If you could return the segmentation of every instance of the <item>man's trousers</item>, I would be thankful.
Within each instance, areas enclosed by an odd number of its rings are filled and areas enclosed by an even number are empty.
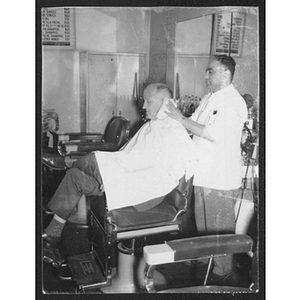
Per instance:
[[[56,214],[63,219],[67,220],[77,205],[80,199],[83,194],[87,196],[91,195],[100,196],[104,194],[100,189],[102,183],[102,179],[99,170],[95,155],[96,154],[91,153],[74,162],[74,163],[71,169],[68,170],[62,181],[56,191],[54,195],[48,204],[48,207]]]

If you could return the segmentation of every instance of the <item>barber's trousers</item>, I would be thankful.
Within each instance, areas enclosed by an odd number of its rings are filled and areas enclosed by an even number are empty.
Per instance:
[[[237,198],[240,192],[240,189],[228,190],[219,190],[196,186],[194,187],[195,195],[195,219],[198,233],[201,235],[228,234],[235,232],[235,214],[234,209]],[[226,275],[232,271],[233,258],[233,254],[227,254],[226,256],[214,258],[214,266],[213,273],[220,275]]]
[[[48,207],[56,214],[63,219],[67,220],[70,215],[73,211],[77,205],[80,199],[83,194],[87,196],[91,195],[100,196],[104,193],[100,191],[100,187],[102,183],[102,179],[99,170],[97,162],[95,156],[95,154],[91,153],[74,162],[73,167],[67,171],[67,172],[52,198],[48,204]]]

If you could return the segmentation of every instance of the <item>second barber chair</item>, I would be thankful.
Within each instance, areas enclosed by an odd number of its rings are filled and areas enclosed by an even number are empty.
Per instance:
[[[42,151],[41,160],[43,168],[43,192],[44,222],[43,226],[46,227],[48,222],[52,217],[52,213],[47,210],[46,205],[51,198],[67,170],[72,166],[73,162],[89,152],[96,151],[117,151],[129,140],[129,129],[130,121],[120,116],[111,119],[107,125],[104,134],[98,133],[68,133],[58,134],[53,131],[49,133],[53,136],[53,144],[50,151]],[[86,233],[88,230],[88,225],[89,203],[83,195],[75,210],[69,218],[64,230],[68,236],[73,235],[75,240],[82,237],[86,238]],[[64,243],[68,251],[75,253],[79,253],[76,249],[73,244]],[[73,240],[69,238],[67,240]]]
[[[81,156],[93,151],[117,151],[128,141],[129,137],[129,129],[130,121],[120,116],[118,117],[113,117],[109,122],[106,127],[104,134],[98,133],[65,133],[59,135],[59,145],[58,143],[59,152],[64,156],[69,157],[67,156],[76,157]]]

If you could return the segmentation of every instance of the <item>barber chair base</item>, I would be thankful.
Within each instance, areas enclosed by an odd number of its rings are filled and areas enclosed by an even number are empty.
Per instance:
[[[134,280],[134,267],[136,263],[137,259],[133,253],[129,253],[127,249],[123,245],[122,243],[119,243],[118,246],[119,253],[118,258],[118,264],[117,271],[116,275],[112,279],[112,285],[101,289],[103,293],[136,293],[137,289]]]
[[[112,286],[102,288],[101,291],[104,293],[137,293],[143,288],[144,282],[144,268],[146,265],[141,255],[135,255],[133,250],[126,248],[121,241],[118,245],[119,254],[118,255],[118,262],[117,271],[115,275],[112,279]]]

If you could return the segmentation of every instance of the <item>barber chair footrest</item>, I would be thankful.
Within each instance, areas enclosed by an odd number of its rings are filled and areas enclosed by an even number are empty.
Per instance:
[[[43,258],[42,258],[44,262],[52,264],[55,267],[59,268],[64,262],[64,258],[62,257],[60,252],[58,248],[51,246],[53,245],[48,244],[44,244],[43,249]]]
[[[105,286],[107,281],[105,276],[99,259],[96,253],[92,251],[92,252],[74,255],[67,257],[67,262],[71,272],[72,278],[77,286],[79,290],[83,291],[88,290],[99,288]]]

